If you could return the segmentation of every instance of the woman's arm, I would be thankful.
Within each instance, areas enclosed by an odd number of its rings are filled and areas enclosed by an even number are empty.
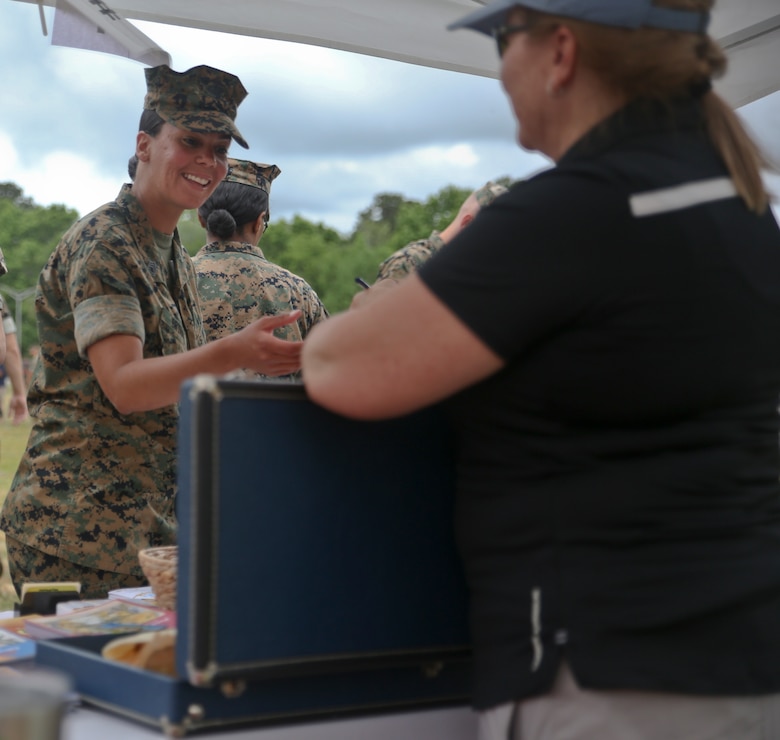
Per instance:
[[[22,358],[16,332],[6,335],[6,353],[5,364],[8,378],[12,386],[12,393],[9,403],[9,414],[12,418],[15,425],[28,418],[28,410],[26,400],[27,389],[24,378]]]
[[[273,335],[273,329],[295,322],[300,316],[300,311],[293,311],[285,314],[263,317],[238,332],[189,351],[162,357],[144,358],[141,340],[137,336],[126,334],[113,334],[89,346],[87,354],[101,388],[116,409],[123,414],[146,411],[177,403],[183,381],[200,373],[221,374],[245,368],[271,376],[285,375],[299,370],[302,343],[282,340]]]
[[[400,416],[441,400],[497,372],[506,364],[475,335],[430,291],[417,274],[413,274],[391,289],[377,292],[356,309],[335,316],[313,328],[304,343],[302,356],[303,378],[308,395],[315,402],[335,412],[357,419],[378,419]]]

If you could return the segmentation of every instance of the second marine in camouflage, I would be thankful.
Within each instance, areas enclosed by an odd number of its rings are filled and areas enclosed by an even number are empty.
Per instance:
[[[276,315],[298,308],[302,314],[296,322],[275,330],[278,337],[293,340],[302,340],[314,324],[328,317],[328,313],[315,291],[304,279],[266,259],[258,243],[267,227],[270,212],[269,199],[272,181],[281,173],[277,166],[230,158],[228,175],[199,210],[200,223],[207,229],[209,242],[192,258],[196,269],[205,330],[210,341],[235,332],[261,315]]]

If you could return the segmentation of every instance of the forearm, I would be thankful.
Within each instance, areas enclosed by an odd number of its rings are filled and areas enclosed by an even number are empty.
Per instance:
[[[221,375],[233,369],[229,352],[224,350],[220,342],[214,342],[186,352],[162,357],[135,359],[119,366],[111,377],[101,381],[101,387],[117,410],[123,414],[145,412],[178,403],[182,384],[189,378],[202,373]]]
[[[439,401],[499,369],[504,363],[464,326],[424,285],[414,274],[358,309],[340,314],[314,327],[304,342],[303,361],[303,379],[309,396],[316,402],[340,414],[361,419],[381,419],[402,415]]]
[[[24,379],[22,360],[19,346],[14,334],[7,337],[6,350],[6,359],[5,361],[7,374],[12,386],[14,396],[26,396],[26,385]]]
[[[104,393],[119,412],[125,414],[142,412],[178,403],[182,383],[189,378],[202,373],[217,375],[244,368],[271,376],[286,375],[297,371],[300,367],[300,352],[302,343],[282,340],[272,335],[275,329],[297,321],[301,311],[294,311],[290,313],[263,317],[238,332],[189,351],[160,357],[144,358],[142,343],[133,335],[111,335],[91,345],[87,351],[94,373]]]

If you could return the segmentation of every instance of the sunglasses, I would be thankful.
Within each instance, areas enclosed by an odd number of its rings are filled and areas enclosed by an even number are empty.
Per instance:
[[[526,32],[531,29],[531,24],[511,24],[500,26],[492,30],[492,34],[496,42],[499,57],[503,57],[508,45],[510,36],[519,33]]]

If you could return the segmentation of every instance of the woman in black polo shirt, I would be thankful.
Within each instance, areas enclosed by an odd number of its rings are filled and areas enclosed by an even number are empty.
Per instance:
[[[557,166],[515,186],[480,213],[471,227],[409,279],[316,329],[304,345],[303,374],[310,397],[332,410],[358,418],[387,418],[445,400],[459,435],[457,531],[471,593],[476,675],[474,697],[485,737],[511,737],[568,739],[780,738],[780,469],[777,408],[780,391],[780,236],[760,175],[761,155],[727,105],[710,89],[710,80],[724,72],[725,58],[706,32],[710,0],[586,0],[496,0],[456,24],[495,36],[502,59],[501,78],[517,119],[520,145],[547,154]]]

